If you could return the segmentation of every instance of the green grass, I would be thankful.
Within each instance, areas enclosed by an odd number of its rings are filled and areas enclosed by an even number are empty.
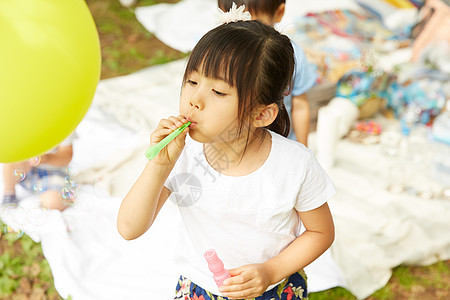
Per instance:
[[[345,289],[341,287],[337,287],[325,291],[310,293],[308,299],[311,300],[316,300],[343,299],[356,299],[350,292]]]
[[[373,299],[382,300],[386,300],[395,299],[394,293],[389,285],[387,285],[381,289],[377,291],[372,295]]]
[[[155,65],[164,64],[169,62],[173,60],[165,54],[162,50],[158,50],[155,54],[155,56],[150,59],[149,62],[150,65]]]
[[[188,55],[170,48],[159,41],[136,20],[133,7],[128,9],[121,6],[118,0],[87,0],[99,33],[102,51],[102,78],[109,78],[129,74],[143,68],[150,66],[169,62]],[[151,5],[163,2],[164,1],[139,1],[137,5]]]
[[[410,289],[412,285],[414,285],[416,281],[416,279],[407,267],[403,266],[400,266],[394,270],[394,274],[398,279],[400,286],[406,289]]]
[[[36,243],[28,236],[24,235],[17,239],[17,235],[10,233],[5,235],[2,231],[1,240],[4,250],[0,255],[0,299],[6,296],[13,294],[19,287],[21,282],[29,283],[33,283],[33,289],[41,289],[45,295],[52,299],[60,299],[54,287],[53,278],[49,264],[44,258],[40,243]],[[4,224],[0,221],[0,228],[5,228]]]
[[[146,6],[153,5],[166,2],[167,1],[159,0],[139,0],[137,4],[139,6]],[[175,1],[170,1],[173,2],[177,2]]]
[[[423,267],[404,266],[402,265],[394,268],[392,276],[388,284],[370,296],[368,299],[373,300],[392,300],[400,298],[405,299],[450,299],[450,261],[440,261],[432,265]],[[328,290],[309,294],[309,300],[344,300],[357,299],[350,292],[345,289],[340,287],[336,287]]]

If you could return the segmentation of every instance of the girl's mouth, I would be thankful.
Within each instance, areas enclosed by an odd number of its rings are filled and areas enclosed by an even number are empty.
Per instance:
[[[191,128],[195,127],[198,123],[192,119],[188,116],[184,117],[187,118],[185,119],[191,122],[191,125],[190,123],[189,128]]]

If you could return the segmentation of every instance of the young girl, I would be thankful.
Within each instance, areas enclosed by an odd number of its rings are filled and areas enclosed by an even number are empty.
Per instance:
[[[179,116],[161,120],[150,138],[152,146],[189,120],[192,124],[149,162],[121,205],[117,223],[120,234],[127,240],[138,238],[149,229],[169,196],[178,205],[185,227],[179,249],[181,253],[176,262],[182,271],[178,284],[175,299],[302,299],[307,297],[305,278],[302,269],[318,257],[332,244],[334,237],[334,225],[326,202],[335,192],[334,187],[309,150],[300,143],[285,138],[289,130],[289,120],[283,105],[283,96],[290,83],[294,66],[294,53],[289,39],[272,28],[258,21],[238,21],[222,25],[210,31],[201,39],[193,50],[187,65],[182,86]],[[231,276],[218,288],[203,256],[207,249],[215,249]],[[301,224],[305,227],[304,233],[299,236]]]

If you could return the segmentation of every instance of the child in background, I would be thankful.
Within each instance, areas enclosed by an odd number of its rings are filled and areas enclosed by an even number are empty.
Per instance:
[[[15,189],[17,184],[34,193],[38,193],[42,207],[49,209],[56,209],[62,211],[68,206],[63,200],[61,193],[66,183],[68,177],[67,168],[73,156],[73,147],[72,143],[76,134],[72,134],[55,148],[49,152],[43,155],[26,161],[14,163],[4,163],[3,168],[4,192],[2,205],[17,204],[16,191]]]
[[[291,81],[295,63],[293,47],[288,37],[259,21],[240,21],[242,16],[235,12],[237,20],[218,26],[203,36],[191,53],[184,75],[180,99],[180,115],[161,120],[150,138],[150,145],[156,144],[177,128],[188,122],[193,123],[148,162],[140,176],[122,202],[118,215],[117,226],[119,233],[127,240],[135,239],[145,233],[152,225],[159,212],[169,197],[178,206],[186,231],[181,231],[176,264],[182,270],[178,283],[175,299],[244,299],[255,298],[259,300],[280,299],[303,299],[307,297],[305,277],[302,269],[322,254],[334,241],[334,224],[326,201],[336,192],[333,185],[308,148],[301,144],[285,138],[289,132],[290,122],[283,105],[283,96]],[[231,276],[219,289],[203,256],[207,249],[215,249]],[[299,236],[302,224],[306,230]]]
[[[317,78],[316,67],[312,64],[308,62],[304,53],[300,46],[291,41],[294,49],[296,63],[293,80],[293,88],[290,94],[285,96],[284,100],[284,104],[291,119],[291,131],[288,138],[299,141],[307,147],[307,139],[310,127],[310,108],[306,93],[315,83]],[[223,11],[229,11],[234,3],[238,6],[245,5],[246,9],[251,13],[252,19],[261,21],[271,26],[281,21],[285,11],[285,0],[218,0],[218,6]]]

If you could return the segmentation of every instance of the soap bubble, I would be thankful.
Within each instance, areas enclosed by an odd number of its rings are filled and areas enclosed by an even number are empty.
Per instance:
[[[43,188],[41,184],[40,183],[36,183],[32,186],[32,190],[37,193],[41,193],[43,190]]]
[[[26,172],[24,170],[20,169],[17,169],[13,171],[13,174],[16,179],[20,182],[24,180],[26,177]]]
[[[20,229],[21,225],[21,216],[24,212],[23,209],[16,204],[8,204],[10,205],[3,206],[0,213],[0,236],[5,236],[8,240],[13,241],[18,239],[23,236],[24,232]],[[2,219],[5,223],[1,222]]]
[[[77,196],[77,192],[76,190],[66,186],[61,191],[61,197],[64,204],[69,205],[73,205],[75,201]]]
[[[34,157],[29,160],[29,161],[31,165],[32,166],[34,167],[38,166],[41,162],[41,157],[37,156],[39,157]]]
[[[16,240],[22,237],[24,233],[21,229],[16,230],[5,224],[3,224],[2,234],[9,240]]]
[[[66,176],[65,179],[65,186],[72,189],[77,190],[79,187],[79,183],[77,181],[73,180],[72,180],[70,176]]]
[[[74,163],[70,163],[67,167],[66,169],[68,174],[72,177],[77,176],[79,173],[79,167]]]

